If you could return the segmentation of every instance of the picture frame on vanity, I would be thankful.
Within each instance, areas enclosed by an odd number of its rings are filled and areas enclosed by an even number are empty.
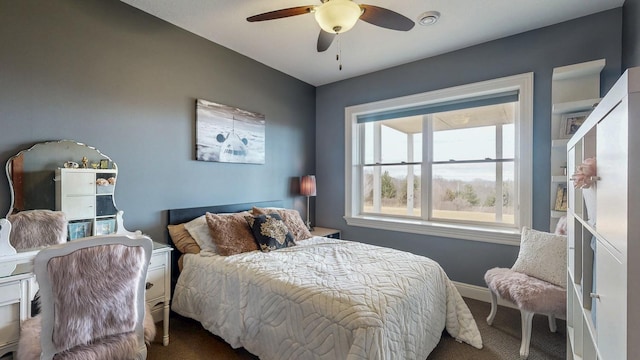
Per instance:
[[[586,112],[571,113],[562,115],[560,123],[561,124],[560,133],[561,138],[568,139],[576,133],[578,129],[584,122],[587,118],[591,111],[584,111]]]
[[[109,160],[107,159],[101,159],[100,162],[100,169],[109,169]]]
[[[557,188],[556,195],[556,197],[554,209],[556,211],[567,211],[567,188],[566,184],[559,184]]]

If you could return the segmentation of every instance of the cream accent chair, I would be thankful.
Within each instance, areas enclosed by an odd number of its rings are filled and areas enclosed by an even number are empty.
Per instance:
[[[494,268],[487,271],[484,277],[490,291],[491,299],[491,310],[487,320],[488,325],[492,325],[497,311],[497,298],[499,297],[515,304],[520,311],[521,315],[522,337],[520,351],[520,359],[526,359],[529,354],[531,335],[532,316],[536,313],[548,316],[550,332],[556,332],[556,317],[565,317],[566,313],[566,236],[559,235],[523,228],[520,249],[518,257],[512,268]]]
[[[35,259],[34,268],[41,292],[42,310],[41,314],[25,321],[21,327],[21,335],[18,346],[17,359],[22,360],[51,359],[82,360],[146,359],[147,352],[143,327],[145,315],[145,280],[152,249],[152,240],[145,236],[107,235],[87,238],[49,247],[40,251]],[[152,321],[153,331],[150,341],[155,333],[155,326]]]

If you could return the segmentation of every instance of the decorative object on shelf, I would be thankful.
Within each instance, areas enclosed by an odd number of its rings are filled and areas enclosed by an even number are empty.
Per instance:
[[[68,161],[63,164],[64,169],[65,168],[79,168],[79,164],[75,162],[71,161]]]
[[[574,187],[577,188],[582,189],[582,195],[587,211],[587,216],[585,217],[591,225],[595,225],[596,217],[596,181],[598,180],[597,173],[597,166],[596,158],[588,158],[583,160],[582,164],[578,165],[576,171],[572,176],[571,179],[574,183]]]
[[[217,162],[265,164],[265,116],[261,114],[204,100],[200,99],[196,100],[196,160]]]
[[[81,160],[82,166],[82,168],[88,168],[88,158],[85,156],[83,156]]]
[[[116,178],[114,177],[109,177],[107,180],[110,185],[115,185],[116,181]]]
[[[107,159],[101,159],[100,162],[100,169],[109,169],[109,160]]]
[[[566,211],[567,209],[567,189],[566,184],[559,184],[557,188],[556,196],[556,200],[554,210],[559,211]]]
[[[576,170],[570,179],[574,182],[574,187],[583,189],[591,187],[597,179],[596,158],[588,158],[583,160],[582,164],[578,165]]]
[[[98,169],[99,165],[99,163],[91,163],[91,167],[94,169]]]
[[[109,185],[109,181],[107,179],[101,178],[97,178],[96,181],[96,185],[99,186],[104,186]]]
[[[578,129],[584,122],[590,113],[590,110],[585,112],[574,113],[566,114],[562,115],[561,124],[560,134],[562,138],[570,138]]]
[[[313,230],[310,219],[310,196],[316,196],[316,180],[314,175],[307,175],[300,178],[300,194],[307,197],[307,206],[306,223],[307,227],[310,231]]]
[[[96,235],[106,235],[111,234],[115,232],[115,219],[105,219],[103,220],[98,220],[94,223],[96,223]]]
[[[82,222],[73,222],[68,224],[68,230],[69,240],[74,240],[85,237],[91,236],[91,226],[92,222],[88,221],[84,221]]]

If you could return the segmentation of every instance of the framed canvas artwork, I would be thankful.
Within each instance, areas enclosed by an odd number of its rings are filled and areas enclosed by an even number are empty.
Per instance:
[[[232,107],[205,100],[199,99],[196,102],[196,159],[202,161],[259,164],[265,164],[265,115]]]

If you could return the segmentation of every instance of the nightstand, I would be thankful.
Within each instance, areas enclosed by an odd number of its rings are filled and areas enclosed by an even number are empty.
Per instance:
[[[313,236],[319,236],[337,239],[340,239],[341,235],[340,230],[328,228],[319,227],[315,226],[312,231],[310,231]]]

